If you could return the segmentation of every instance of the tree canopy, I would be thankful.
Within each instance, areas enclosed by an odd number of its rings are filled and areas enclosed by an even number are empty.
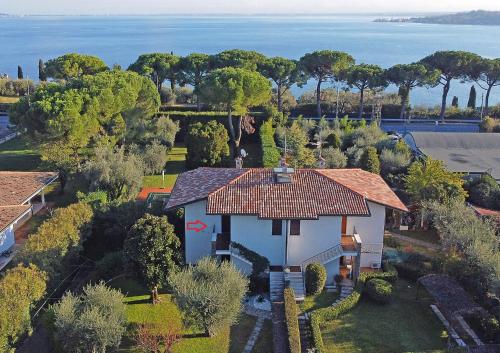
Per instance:
[[[463,187],[464,182],[459,173],[455,173],[447,170],[442,161],[428,157],[423,161],[419,160],[415,162],[409,167],[408,174],[405,178],[406,191],[411,195],[413,201],[418,202],[435,200],[441,202],[445,202],[454,199],[460,200],[464,203],[467,193]]]
[[[172,86],[174,85],[178,78],[177,76],[180,68],[180,58],[175,55],[167,53],[152,53],[150,54],[146,54],[140,55],[138,59],[134,63],[129,66],[128,70],[134,71],[142,75],[149,77],[156,85],[158,92],[161,92],[164,80],[169,80]]]
[[[195,92],[199,86],[204,78],[212,68],[212,64],[210,55],[198,53],[193,53],[189,55],[181,58],[180,65],[182,72],[182,80],[186,83],[193,85]],[[201,109],[200,100],[197,96],[197,106],[199,112]]]
[[[228,112],[228,127],[233,147],[233,156],[237,151],[239,145],[243,128],[242,123],[243,116],[247,114],[249,108],[269,102],[271,95],[271,83],[263,76],[257,72],[239,68],[228,67],[215,70],[208,74],[198,91],[202,99],[210,104],[220,106]],[[233,124],[233,114],[238,114],[236,125]]]
[[[158,217],[148,214],[146,214],[134,224],[128,234],[124,244],[124,255],[127,260],[138,273],[140,277],[151,291],[151,297],[154,303],[159,302],[158,289],[167,284],[167,280],[170,274],[177,271],[181,262],[180,251],[180,241],[174,232],[174,226],[169,223],[167,217]]]
[[[224,68],[229,67],[245,69],[252,71],[257,70],[258,64],[265,61],[265,56],[262,54],[255,51],[251,51],[236,49],[227,50],[217,54],[211,57],[212,66],[215,68]]]
[[[364,94],[367,89],[374,90],[378,89],[385,88],[387,84],[386,83],[383,70],[380,66],[376,65],[363,64],[359,64],[354,66],[350,68],[347,74],[347,84],[351,87],[355,87],[359,90],[360,94],[360,100],[359,111],[358,115],[360,119],[363,117],[364,101]]]
[[[440,119],[443,120],[445,114],[447,102],[447,96],[453,79],[470,80],[475,78],[479,75],[477,71],[478,65],[482,58],[476,54],[463,51],[439,51],[421,60],[421,63],[427,66],[431,69],[439,70],[440,72],[439,84],[443,86],[442,102],[440,115]]]
[[[486,91],[485,101],[484,106],[484,114],[488,116],[489,109],[489,105],[490,95],[493,88],[500,85],[500,58],[494,59],[487,59],[485,58],[480,61],[478,71],[479,72],[476,81],[480,87]]]
[[[107,65],[99,58],[95,56],[79,54],[77,53],[69,53],[48,61],[45,63],[45,72],[46,76],[55,79],[69,80],[86,75],[92,75],[108,70]]]
[[[230,262],[217,263],[215,259],[206,257],[199,260],[196,266],[191,266],[170,276],[169,282],[173,290],[175,298],[186,318],[195,326],[203,329],[206,335],[211,337],[235,323],[241,311],[243,298],[248,288],[248,279]]]
[[[283,95],[295,84],[304,82],[304,76],[299,69],[297,61],[288,59],[281,57],[274,57],[272,58],[267,58],[266,60],[259,64],[259,71],[266,77],[272,80],[277,85],[277,103],[279,112],[283,112],[282,102],[283,104]]]
[[[187,156],[186,161],[188,168],[196,168],[202,166],[221,166],[230,153],[228,144],[229,138],[226,128],[221,124],[216,121],[212,120],[207,123],[198,122],[190,125],[186,137]]]
[[[343,75],[346,73],[350,66],[354,65],[354,59],[348,54],[343,52],[326,50],[305,54],[300,60],[300,64],[301,68],[309,78],[314,78],[317,82],[316,94],[318,118],[321,118],[321,107],[320,103],[321,99],[321,84],[328,80],[340,80],[346,77]]]
[[[404,119],[405,112],[409,103],[409,99],[411,90],[416,87],[429,86],[435,85],[439,75],[439,71],[432,69],[430,69],[424,65],[419,63],[414,63],[412,64],[398,64],[386,70],[385,75],[386,79],[400,88],[400,92],[402,103],[400,117]]]

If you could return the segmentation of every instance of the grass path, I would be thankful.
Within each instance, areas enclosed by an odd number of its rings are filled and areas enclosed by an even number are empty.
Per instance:
[[[143,187],[162,188],[162,187],[171,188],[174,186],[177,176],[181,173],[187,169],[185,163],[187,151],[186,147],[182,146],[175,146],[169,153],[167,157],[167,161],[165,169],[165,182],[163,186],[162,175],[157,175],[145,176],[143,180]]]

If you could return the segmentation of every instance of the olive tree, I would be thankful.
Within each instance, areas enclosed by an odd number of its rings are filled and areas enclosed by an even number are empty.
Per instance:
[[[124,296],[120,291],[110,288],[101,283],[84,287],[82,294],[78,296],[70,292],[66,293],[59,303],[55,304],[52,308],[54,315],[55,338],[66,352],[85,353],[104,353],[109,349],[117,349],[121,343],[121,339],[126,330],[126,323]]]
[[[221,106],[227,112],[228,124],[228,128],[232,145],[233,158],[239,151],[240,142],[244,126],[242,123],[243,118],[248,112],[249,108],[269,102],[271,95],[271,83],[263,76],[260,73],[239,68],[226,67],[221,69],[214,70],[208,74],[198,91],[202,99],[210,104]],[[238,114],[235,125],[233,121],[233,114]]]
[[[205,257],[199,261],[196,266],[192,266],[171,275],[169,280],[177,303],[187,319],[196,327],[202,330],[209,338],[237,322],[238,317],[242,309],[242,302],[248,288],[248,279],[229,262],[218,263],[215,259]]]

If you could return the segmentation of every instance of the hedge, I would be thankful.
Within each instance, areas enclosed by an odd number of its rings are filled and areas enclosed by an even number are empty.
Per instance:
[[[331,321],[337,319],[342,315],[353,309],[358,304],[367,281],[376,278],[383,279],[389,282],[394,282],[397,280],[398,276],[397,270],[393,266],[386,262],[383,262],[383,268],[384,272],[362,273],[359,276],[353,292],[337,305],[318,309],[312,312],[310,316],[310,324],[312,339],[312,343],[319,353],[325,353],[320,327],[321,323]]]
[[[275,131],[272,125],[272,120],[269,119],[263,123],[260,129],[260,137],[262,153],[262,161],[264,167],[277,167],[279,163],[280,159],[280,152],[277,147],[274,139],[274,135]]]
[[[379,278],[375,278],[370,280],[366,282],[365,293],[373,300],[379,303],[385,304],[390,302],[392,298],[392,291],[393,293],[392,285],[387,281]]]
[[[176,136],[176,141],[183,142],[190,124],[200,122],[205,122],[213,120],[223,124],[227,128],[228,120],[226,112],[222,112],[210,111],[206,112],[190,111],[169,111],[167,112],[159,112],[156,116],[168,116],[171,120],[180,122],[179,123],[180,130]],[[258,143],[258,133],[263,122],[264,122],[265,118],[264,114],[260,112],[252,112],[251,115],[255,120],[254,126],[256,130],[254,134],[250,135],[244,133],[242,136],[242,143]],[[232,119],[236,119],[235,115]]]
[[[292,288],[285,288],[284,293],[285,322],[287,330],[287,334],[288,338],[287,343],[289,348],[288,352],[293,353],[300,353],[301,351],[300,333],[298,319],[298,312],[297,305],[295,301],[295,296],[294,292]]]

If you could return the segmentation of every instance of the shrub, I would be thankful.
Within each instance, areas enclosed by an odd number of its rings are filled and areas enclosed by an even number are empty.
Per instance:
[[[300,334],[298,320],[298,310],[297,305],[295,301],[295,296],[294,292],[292,288],[285,288],[284,293],[285,322],[286,324],[288,339],[288,347],[290,353],[300,353],[301,349]]]
[[[187,320],[193,325],[201,329],[210,337],[227,328],[236,322],[241,311],[243,298],[247,290],[249,280],[229,262],[223,262],[219,264],[213,259],[209,257],[205,257],[198,262],[197,266],[187,268],[181,271],[171,274],[169,279],[176,301]]]
[[[272,120],[268,120],[263,123],[260,129],[260,134],[262,153],[262,163],[264,167],[277,167],[279,163],[280,157],[280,152],[277,147],[274,139],[274,135],[275,131],[272,125]]]
[[[326,281],[327,275],[325,267],[319,263],[312,263],[307,265],[306,270],[306,292],[309,294],[317,294],[323,291]]]
[[[17,267],[7,270],[0,280],[0,352],[9,352],[20,336],[26,334],[31,328],[31,318],[29,314],[34,304],[42,298],[45,293],[47,276],[34,265],[27,267],[19,265]]]
[[[223,125],[212,120],[207,123],[203,124],[199,122],[190,125],[188,133],[186,137],[187,156],[186,161],[188,168],[196,168],[202,166],[221,166],[224,160],[228,157],[230,152],[228,143],[229,137],[226,129]]]
[[[25,264],[33,263],[43,271],[47,272],[50,279],[57,277],[64,268],[64,264],[63,260],[76,256],[81,248],[81,243],[87,236],[90,229],[93,213],[91,206],[84,203],[77,203],[64,208],[57,209],[53,217],[45,221],[27,241],[16,259]]]
[[[394,266],[396,268],[399,275],[400,276],[409,280],[414,281],[418,280],[421,277],[429,273],[428,272],[418,264],[406,263],[402,262],[404,263],[395,263]]]
[[[474,313],[467,315],[466,319],[471,325],[475,330],[479,331],[480,335],[483,339],[489,343],[493,343],[500,338],[500,325],[497,319],[492,315],[487,314],[480,312],[474,312]]]
[[[395,248],[399,248],[402,246],[400,242],[395,238],[391,237],[388,237],[384,238],[384,245],[388,247]]]
[[[375,147],[367,147],[360,160],[361,168],[372,173],[379,174],[380,172],[380,161]]]
[[[66,352],[104,352],[109,348],[119,348],[122,336],[126,330],[125,306],[123,302],[124,297],[118,290],[112,289],[102,283],[95,285],[89,285],[84,288],[82,295],[76,296],[69,291],[53,308],[55,320],[54,325],[56,329],[55,338]]]
[[[385,304],[390,302],[392,297],[392,286],[389,282],[382,279],[375,278],[368,281],[365,287],[365,291],[370,298],[375,301],[380,303]]]
[[[327,149],[323,151],[322,156],[325,160],[327,169],[328,168],[345,168],[347,164],[347,156],[338,148],[328,147]]]
[[[123,251],[116,251],[107,254],[98,261],[96,262],[96,266],[95,275],[97,279],[108,280],[122,273],[123,271]]]

